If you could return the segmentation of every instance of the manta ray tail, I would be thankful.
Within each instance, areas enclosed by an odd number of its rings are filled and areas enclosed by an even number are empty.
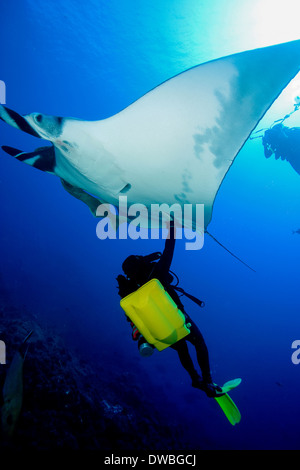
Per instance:
[[[49,147],[43,147],[39,148],[32,152],[24,152],[18,149],[12,147],[6,146],[2,146],[3,151],[10,155],[16,158],[17,160],[22,161],[36,168],[49,173],[54,173],[55,163],[55,154],[53,146]]]
[[[256,272],[255,270],[246,263],[233,253],[220,242],[210,233],[208,231],[204,232],[206,233],[220,246],[224,249],[232,256],[235,258],[244,265],[254,272]]]

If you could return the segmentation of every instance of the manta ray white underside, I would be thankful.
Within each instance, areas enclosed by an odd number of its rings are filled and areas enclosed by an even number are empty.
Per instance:
[[[300,40],[287,43],[240,53],[199,65],[186,71],[163,83],[117,114],[100,121],[86,121],[70,118],[62,118],[35,113],[23,116],[3,106],[0,107],[0,117],[7,123],[26,132],[49,141],[54,145],[28,153],[9,147],[2,147],[7,153],[37,168],[57,175],[71,194],[87,203],[93,213],[99,201],[117,205],[119,196],[126,194],[128,204],[139,203],[149,206],[154,203],[179,204],[205,204],[205,230],[211,220],[214,201],[218,190],[227,172],[246,140],[270,106],[299,70],[300,62]]]

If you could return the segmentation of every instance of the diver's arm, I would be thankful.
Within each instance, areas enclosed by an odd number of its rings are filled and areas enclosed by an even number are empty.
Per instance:
[[[163,277],[167,275],[170,269],[173,257],[175,245],[175,228],[174,221],[170,221],[169,233],[165,243],[165,247],[157,266],[157,269]]]

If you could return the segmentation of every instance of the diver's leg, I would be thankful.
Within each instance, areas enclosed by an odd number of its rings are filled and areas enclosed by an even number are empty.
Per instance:
[[[210,383],[212,380],[210,368],[209,356],[207,347],[203,337],[200,331],[195,323],[189,318],[189,322],[191,325],[190,329],[191,333],[185,338],[193,344],[196,350],[197,360],[201,370],[202,374],[203,381]]]
[[[194,322],[189,318],[190,325],[191,323],[190,329],[191,333],[185,338],[188,340],[195,346],[197,357],[198,362],[202,372],[202,382],[194,384],[195,388],[199,388],[206,393],[208,397],[214,397],[223,395],[222,390],[219,386],[213,383],[212,380],[210,369],[208,350],[203,337],[200,331]]]
[[[171,348],[177,351],[179,358],[180,361],[185,370],[187,371],[191,378],[193,383],[194,382],[201,379],[195,368],[193,362],[189,353],[188,347],[186,342],[184,338],[171,346]]]

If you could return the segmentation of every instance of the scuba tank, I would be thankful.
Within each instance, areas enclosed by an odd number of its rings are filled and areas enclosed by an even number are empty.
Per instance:
[[[129,322],[132,328],[132,338],[134,341],[138,341],[138,347],[140,354],[144,357],[148,357],[152,355],[154,351],[154,346],[153,346],[146,341],[146,340],[141,334],[138,329],[134,324],[133,322]]]
[[[154,351],[154,346],[148,343],[142,335],[140,335],[140,337],[138,341],[138,348],[141,355],[141,356],[146,357],[148,357],[152,355]]]

